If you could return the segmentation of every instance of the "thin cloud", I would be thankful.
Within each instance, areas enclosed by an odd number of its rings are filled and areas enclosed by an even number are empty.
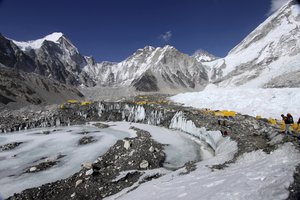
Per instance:
[[[171,40],[172,36],[172,32],[171,31],[167,31],[166,33],[160,35],[159,38],[163,40],[165,42],[169,42]]]
[[[288,2],[291,0],[272,0],[271,3],[271,7],[268,13],[268,15],[269,15],[275,12]]]

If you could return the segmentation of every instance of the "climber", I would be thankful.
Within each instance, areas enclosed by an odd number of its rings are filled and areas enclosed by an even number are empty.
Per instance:
[[[299,127],[300,124],[300,116],[297,123]]]
[[[224,137],[228,136],[228,132],[226,130],[224,131],[221,130],[221,133],[223,137]]]
[[[290,125],[294,123],[292,115],[289,113],[288,112],[287,116],[285,116],[282,114],[281,116],[285,124],[285,134],[289,134],[292,135],[292,134],[290,130]]]

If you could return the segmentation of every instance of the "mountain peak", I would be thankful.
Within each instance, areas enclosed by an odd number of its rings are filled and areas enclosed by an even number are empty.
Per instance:
[[[199,49],[191,56],[197,59],[197,61],[202,62],[206,62],[211,61],[217,59],[217,57],[213,55],[202,49]]]
[[[166,45],[162,48],[165,50],[172,50],[176,48],[170,45]]]
[[[24,42],[25,41],[17,41],[13,40],[13,41],[21,50],[25,51],[29,49],[39,49],[42,45],[44,41],[50,41],[55,43],[59,43],[59,39],[64,36],[63,33],[59,32],[55,32],[53,33],[48,35],[40,39],[28,41]]]
[[[59,32],[55,32],[53,33],[48,35],[41,39],[49,41],[56,42],[62,37],[64,36],[63,33]]]
[[[150,46],[146,46],[142,49],[152,51],[156,48],[155,47],[151,46]]]

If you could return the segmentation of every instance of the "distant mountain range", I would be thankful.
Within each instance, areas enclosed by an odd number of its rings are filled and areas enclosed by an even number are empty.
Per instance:
[[[180,52],[172,46],[158,47],[147,46],[142,49],[138,49],[135,53],[120,63],[106,62],[96,63],[94,58],[81,55],[78,50],[63,33],[54,33],[36,41],[21,42],[12,40],[0,35],[0,69],[5,71],[10,70],[23,76],[33,76],[40,80],[47,80],[47,85],[62,83],[62,88],[78,88],[89,98],[117,97],[137,94],[143,92],[155,92],[171,94],[188,91],[200,91],[209,84],[214,84],[220,87],[300,87],[299,77],[300,73],[300,16],[296,4],[291,1],[271,16],[246,37],[242,42],[232,49],[225,58],[218,58],[202,50],[197,51],[194,55],[190,56]],[[18,101],[5,92],[13,89],[8,85],[1,84],[0,89],[0,102],[6,102],[10,100]],[[41,101],[27,102],[34,103],[49,102],[40,96]],[[75,95],[80,93],[74,89],[67,92]],[[59,92],[64,93],[63,89]]]

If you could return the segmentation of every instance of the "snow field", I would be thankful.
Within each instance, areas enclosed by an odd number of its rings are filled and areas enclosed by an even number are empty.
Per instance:
[[[170,98],[172,101],[183,104],[185,106],[189,106],[197,108],[208,108],[214,110],[230,110],[238,112],[242,114],[247,114],[253,116],[261,116],[265,118],[270,118],[281,119],[280,115],[290,113],[294,116],[294,121],[300,117],[300,88],[275,88],[271,89],[253,88],[213,88],[212,86],[200,92],[186,93],[182,93],[174,96]]]

